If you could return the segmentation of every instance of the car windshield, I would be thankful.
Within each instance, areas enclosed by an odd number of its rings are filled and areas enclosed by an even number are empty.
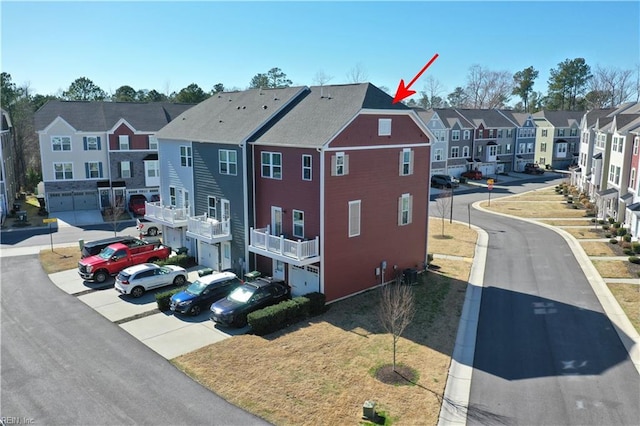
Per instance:
[[[100,252],[99,255],[102,259],[110,259],[114,254],[116,250],[112,248],[108,247],[107,247]]]
[[[251,298],[254,293],[256,289],[249,286],[244,285],[237,288],[230,294],[229,293],[228,299],[242,303],[246,302]]]
[[[197,280],[191,284],[186,290],[187,293],[194,295],[200,295],[206,287],[208,285],[198,280]]]

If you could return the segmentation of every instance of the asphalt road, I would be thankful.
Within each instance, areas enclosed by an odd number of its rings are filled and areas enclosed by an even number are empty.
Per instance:
[[[5,418],[45,425],[113,425],[138,424],[169,425],[247,425],[268,423],[230,404],[189,378],[157,354],[116,325],[104,318],[74,297],[66,294],[50,283],[35,255],[14,257],[3,257],[0,261],[2,274],[1,301],[1,332],[2,340],[0,365],[1,371],[0,415]]]
[[[640,378],[619,338],[598,301],[580,267],[563,238],[551,230],[532,224],[472,210],[471,222],[489,233],[488,251],[477,336],[467,424],[499,425],[635,425],[640,423],[639,392]],[[479,198],[486,199],[486,193],[459,196],[454,218],[466,222],[468,217],[466,206]]]

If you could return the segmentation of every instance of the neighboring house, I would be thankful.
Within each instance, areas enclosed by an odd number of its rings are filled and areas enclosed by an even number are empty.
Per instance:
[[[628,184],[628,192],[632,197],[625,209],[625,226],[627,226],[633,239],[637,241],[640,239],[640,130],[630,131],[633,136],[632,151]]]
[[[596,134],[595,129],[599,118],[605,117],[614,111],[613,109],[597,109],[586,112],[583,116],[580,122],[579,132],[580,134],[580,143],[578,161],[578,167],[571,169],[571,183],[577,187],[582,192],[591,195],[595,193],[592,187],[591,180],[593,164],[593,158]]]
[[[43,105],[35,114],[35,127],[39,136],[42,171],[47,210],[51,213],[74,210],[103,209],[117,205],[126,208],[130,194],[143,194],[148,197],[158,193],[159,179],[159,168],[154,133],[193,104],[62,101],[52,100]]]
[[[640,131],[640,114],[619,114],[614,116],[611,126],[612,137],[608,175],[608,188],[616,190],[617,200],[612,200],[610,204],[609,209],[606,213],[620,222],[625,222],[625,210],[628,205],[632,204],[633,194],[628,193],[628,188],[631,170],[632,154],[632,150],[635,136],[633,132]]]
[[[580,111],[558,111],[542,110],[533,114],[535,124],[538,129],[536,133],[535,158],[538,158],[538,163],[549,168],[558,169],[567,169],[578,162],[580,137],[580,125],[584,112]]]
[[[0,158],[1,162],[0,167],[0,223],[4,223],[5,218],[13,207],[13,203],[19,190],[15,172],[16,154],[14,149],[13,134],[13,127],[8,113],[3,109],[1,110],[0,145]]]
[[[513,157],[514,132],[517,125],[497,110],[493,109],[455,109],[459,114],[474,125],[475,129],[474,133],[472,154],[473,158],[473,169],[479,170],[485,175],[490,175],[512,171]]]
[[[255,265],[261,272],[283,278],[292,286],[294,296],[316,290],[324,293],[328,301],[333,301],[367,290],[393,278],[405,268],[423,268],[426,262],[429,194],[431,132],[415,112],[401,104],[392,104],[392,97],[370,84],[357,84],[314,87],[249,145],[253,162],[255,226],[250,231],[249,251],[255,255]]]
[[[448,168],[450,164],[458,161],[461,152],[459,147],[460,141],[460,130],[449,130],[437,112],[433,110],[415,109],[416,112],[429,129],[434,136],[434,140],[431,143],[431,175],[438,174],[452,174]],[[448,136],[453,133],[457,140],[451,142],[452,149],[449,150]],[[453,171],[454,176],[458,177],[465,170],[464,168],[460,171]]]
[[[515,141],[513,150],[507,150],[516,153],[512,158],[511,170],[517,172],[523,172],[526,163],[536,163],[534,156],[536,132],[536,128],[531,114],[514,112],[510,110],[498,110],[498,112],[506,117],[506,118],[517,126],[515,130]]]
[[[161,202],[147,203],[145,218],[162,225],[165,243],[173,247],[187,247],[199,264],[218,270],[232,269],[241,276],[245,272],[249,254],[247,246],[249,228],[253,218],[252,195],[250,182],[254,172],[248,163],[247,141],[269,126],[271,121],[295,100],[309,91],[304,87],[277,89],[257,89],[217,94],[185,112],[158,132],[159,156],[162,171],[160,180]]]
[[[472,157],[473,139],[475,129],[473,124],[461,115],[455,109],[447,108],[445,109],[436,109],[435,111],[443,124],[450,134],[447,164],[447,169],[446,173],[455,177],[460,177],[461,174],[473,168],[474,161]],[[434,150],[432,142],[432,152]],[[432,171],[432,174],[436,173]]]

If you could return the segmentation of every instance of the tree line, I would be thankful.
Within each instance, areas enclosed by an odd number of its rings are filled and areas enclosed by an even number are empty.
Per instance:
[[[540,72],[531,66],[512,74],[507,71],[496,71],[480,65],[472,65],[468,71],[465,83],[446,93],[444,86],[432,75],[425,78],[424,89],[419,92],[417,97],[404,101],[409,106],[426,108],[445,108],[449,107],[477,109],[494,108],[509,108],[523,112],[534,112],[542,109],[555,110],[583,110],[612,107],[625,102],[640,100],[640,64],[633,71],[597,65],[592,69],[583,58],[565,59],[549,72],[546,94],[534,88]],[[32,93],[28,85],[19,86],[13,82],[10,74],[2,71],[0,97],[2,108],[9,112],[14,127],[14,142],[17,153],[15,167],[22,187],[33,189],[41,179],[39,144],[33,122],[34,112],[51,99],[90,101],[199,103],[220,92],[240,89],[236,87],[228,88],[222,83],[217,83],[207,91],[194,82],[178,91],[166,93],[153,89],[136,89],[128,85],[119,86],[113,93],[108,93],[88,78],[83,76],[73,81],[68,88],[55,95]],[[266,72],[257,74],[250,80],[248,88],[278,88],[291,86],[292,82],[280,68],[274,67]],[[348,83],[360,83],[368,81],[368,75],[362,64],[357,64],[345,76]],[[334,78],[321,70],[314,75],[313,83],[317,85],[327,84]],[[388,87],[379,87],[393,96]]]

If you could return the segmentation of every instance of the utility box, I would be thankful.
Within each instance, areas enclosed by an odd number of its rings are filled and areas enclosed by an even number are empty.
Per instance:
[[[261,273],[258,271],[252,271],[245,274],[245,281],[253,281],[261,276]]]
[[[414,268],[408,268],[403,271],[404,279],[404,283],[407,285],[413,285],[417,283],[417,270]]]
[[[23,222],[27,222],[27,212],[23,210],[17,212],[18,217],[18,221]]]
[[[371,401],[365,401],[363,405],[363,418],[367,419],[371,421],[375,421],[376,417],[375,406],[375,402]]]

